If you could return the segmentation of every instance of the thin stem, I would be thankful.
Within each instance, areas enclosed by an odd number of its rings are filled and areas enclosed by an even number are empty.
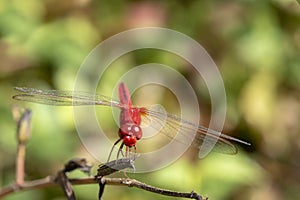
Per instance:
[[[26,148],[25,144],[23,144],[19,143],[18,146],[17,150],[16,165],[16,184],[21,185],[23,185],[24,181],[24,171],[25,162]]]
[[[22,113],[20,109],[16,108],[14,109],[15,113],[18,113],[18,116],[15,116],[17,121],[17,130],[16,134],[18,143],[16,159],[16,184],[21,185],[24,183],[25,165],[26,148],[26,144],[29,140],[31,135],[31,112],[29,109],[25,109]]]

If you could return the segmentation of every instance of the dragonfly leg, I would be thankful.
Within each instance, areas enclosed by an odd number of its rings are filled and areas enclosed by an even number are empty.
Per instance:
[[[129,158],[131,161],[132,152],[131,151],[131,147],[126,147],[126,158]]]
[[[110,152],[108,158],[107,162],[109,162],[110,158],[114,148],[122,139],[121,138],[117,140],[112,147]],[[120,149],[119,149],[118,154],[119,156],[119,153]],[[123,146],[123,145],[124,144],[120,145]],[[120,148],[121,148],[121,147],[120,146]],[[118,156],[117,157],[118,159]]]
[[[132,152],[132,147],[130,147],[126,146],[126,151],[125,156],[127,159],[128,157],[131,163],[132,161],[132,164],[137,157],[138,156],[136,152],[136,146],[133,146],[134,150]],[[124,176],[128,178],[129,178],[127,175],[126,171],[124,171]],[[135,172],[135,168],[133,165],[133,172]]]
[[[130,148],[126,146],[125,156],[126,158],[130,158]]]
[[[136,146],[134,146],[134,149],[133,160],[137,160],[135,159],[139,156],[138,155],[136,152]]]
[[[121,153],[124,158],[124,155],[122,151],[122,149],[124,145],[124,144],[123,142],[120,146],[119,150],[118,150],[116,162],[118,161],[120,153]]]

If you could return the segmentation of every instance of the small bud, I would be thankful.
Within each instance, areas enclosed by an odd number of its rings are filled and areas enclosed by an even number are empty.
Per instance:
[[[13,105],[12,107],[12,111],[13,119],[14,119],[16,123],[18,123],[20,119],[23,112],[24,112],[24,108],[22,108],[16,105]]]
[[[30,139],[31,133],[31,111],[28,109],[26,109],[22,114],[19,120],[18,121],[17,134],[18,142],[22,144],[26,143]]]

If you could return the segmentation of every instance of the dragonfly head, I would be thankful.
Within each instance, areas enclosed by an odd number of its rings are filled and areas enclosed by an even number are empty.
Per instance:
[[[135,141],[141,139],[142,135],[142,130],[139,125],[128,123],[123,125],[122,125],[119,130],[119,137],[122,138],[125,145],[130,147],[133,146],[137,142]]]
[[[123,137],[123,142],[127,147],[131,147],[135,146],[136,140],[137,140],[135,136],[131,136],[127,135],[128,136]]]

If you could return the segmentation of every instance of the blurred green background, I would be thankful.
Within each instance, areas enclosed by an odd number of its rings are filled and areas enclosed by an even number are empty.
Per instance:
[[[210,54],[218,66],[225,84],[227,99],[227,114],[224,132],[236,137],[252,143],[251,147],[239,146],[239,154],[232,156],[214,153],[202,160],[197,159],[197,153],[192,151],[170,166],[159,171],[145,174],[129,174],[131,178],[159,187],[188,192],[193,190],[212,199],[300,199],[300,193],[300,68],[300,7],[296,0],[246,1],[136,1],[48,0],[1,0],[0,5],[0,134],[0,187],[13,183],[16,148],[16,126],[11,113],[11,107],[15,104],[24,106],[23,102],[16,102],[11,99],[14,86],[62,89],[72,89],[77,71],[84,59],[93,48],[103,40],[130,28],[152,26],[165,27],[184,33],[199,42]],[[32,124],[33,128],[32,137],[27,147],[26,170],[26,179],[31,180],[53,174],[69,159],[75,157],[84,157],[97,166],[97,161],[92,158],[81,144],[76,132],[72,116],[72,108],[61,108],[31,104],[25,104],[33,110]],[[202,123],[206,124],[210,117],[210,99],[202,80],[193,76],[194,71],[180,59],[175,56],[156,51],[141,51],[129,54],[122,62],[116,62],[103,81],[101,93],[108,94],[115,80],[130,68],[143,63],[154,62],[166,64],[179,71],[189,80],[197,93],[202,113]],[[103,199],[176,199],[126,187],[107,186]],[[4,200],[19,199],[66,199],[58,186],[54,188],[24,191],[7,196]],[[78,199],[97,199],[97,185],[74,186]],[[111,134],[117,136],[117,128],[112,120],[103,119]],[[164,102],[169,102],[170,95],[162,94]],[[73,176],[85,176],[76,172]],[[123,176],[123,172],[116,175]]]

